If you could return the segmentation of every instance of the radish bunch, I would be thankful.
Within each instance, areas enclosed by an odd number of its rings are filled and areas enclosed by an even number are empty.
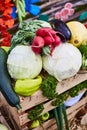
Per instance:
[[[37,54],[42,53],[40,52],[44,49],[42,48],[49,47],[50,53],[51,55],[51,53],[55,47],[59,45],[61,42],[61,40],[59,36],[57,36],[57,32],[52,29],[52,28],[47,27],[43,27],[41,28],[36,31],[36,35],[33,40],[32,45],[32,50]]]

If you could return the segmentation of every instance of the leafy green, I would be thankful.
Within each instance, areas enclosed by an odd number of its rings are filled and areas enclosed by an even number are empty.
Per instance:
[[[85,45],[80,45],[78,49],[80,50],[81,54],[85,56],[86,59],[87,57],[87,44],[83,44]]]
[[[56,80],[56,79],[49,75],[48,76],[46,79],[46,83],[44,79],[44,82],[43,87],[45,87],[44,90],[44,92],[42,88],[42,90],[44,93],[43,94],[49,99],[54,99],[54,101],[52,101],[52,105],[55,106],[59,106],[63,104],[67,99],[69,96],[74,97],[78,95],[80,91],[84,89],[85,88],[87,88],[87,80],[79,84],[67,91],[59,95],[56,93],[56,89],[56,84],[54,81],[58,82]],[[38,105],[32,109],[28,112],[28,118],[32,120],[38,119],[38,118],[44,109],[44,105],[42,104],[40,104]],[[55,89],[55,91],[53,91],[51,94],[52,89],[50,88],[53,86],[54,90]],[[48,87],[50,84],[51,85],[51,86],[49,89],[49,87]],[[44,84],[48,84],[46,85],[45,86]],[[54,85],[53,84],[54,83],[55,83],[55,85]],[[44,94],[45,92],[47,94]],[[50,92],[50,96],[49,94]],[[51,82],[50,81],[51,79]]]
[[[32,31],[33,33],[37,32],[35,31],[40,28],[41,26],[42,28],[42,22],[38,20],[30,20],[27,22],[23,22],[19,25],[19,29],[23,30]]]
[[[82,55],[82,69],[87,69],[87,43],[83,44],[85,45],[82,45],[78,48],[80,51]]]
[[[66,101],[69,96],[74,97],[78,95],[80,91],[81,90],[85,88],[87,88],[87,80],[70,89],[70,90],[63,93],[59,95],[56,91],[56,87],[58,82],[53,76],[49,75],[46,75],[48,76],[44,78],[42,82],[41,89],[42,91],[44,96],[46,96],[49,100],[54,99],[52,102],[53,107],[54,106],[58,106],[62,104]]]
[[[42,49],[43,54],[48,55],[50,55],[51,50],[49,46],[44,46]]]
[[[41,26],[42,28],[42,22],[38,20],[31,20],[27,22],[23,22],[19,24],[19,28],[15,35],[12,37],[11,42],[11,46],[9,50],[9,54],[10,52],[15,46],[20,45],[28,45],[32,44],[32,41],[34,37],[36,34],[36,30],[40,28]]]
[[[43,104],[38,104],[40,105],[35,106],[33,109],[28,112],[28,118],[32,120],[33,120],[37,119],[44,109],[44,108]]]
[[[56,91],[56,87],[58,82],[53,76],[49,75],[46,75],[48,76],[44,78],[41,85],[41,89],[43,93],[43,95],[47,97],[48,99],[52,99],[56,97],[57,95]]]
[[[66,101],[69,96],[69,92],[65,92],[65,93],[58,95],[57,96],[53,102],[52,100],[52,105],[55,106],[59,106],[65,102],[63,101]]]
[[[70,90],[63,93],[57,96],[56,98],[52,103],[53,106],[58,106],[64,103],[64,101],[66,101],[69,96],[74,97],[78,95],[80,91],[84,89],[85,88],[87,88],[87,80],[83,82],[70,89]]]

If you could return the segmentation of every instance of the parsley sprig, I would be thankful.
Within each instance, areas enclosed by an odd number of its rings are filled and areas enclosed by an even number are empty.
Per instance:
[[[67,91],[59,95],[56,91],[56,87],[58,82],[53,76],[49,75],[48,75],[44,77],[43,76],[43,81],[41,87],[44,97],[45,96],[50,100],[55,99],[52,101],[52,105],[55,106],[59,106],[63,104],[68,98],[69,96],[74,97],[78,95],[80,91],[86,88],[87,88],[87,80],[79,84]],[[34,120],[38,118],[44,109],[44,104],[40,104],[38,105],[28,112],[28,117],[30,120]]]
[[[28,112],[28,117],[30,120],[34,120],[37,119],[44,109],[44,105],[42,104],[38,104],[40,105],[35,106],[33,109]]]
[[[49,100],[54,99],[54,101],[52,101],[52,105],[54,106],[58,106],[62,104],[66,101],[69,96],[72,97],[74,97],[78,95],[80,91],[84,89],[85,88],[87,88],[87,80],[81,83],[67,91],[59,95],[56,91],[56,87],[58,83],[58,82],[53,76],[49,75],[46,75],[48,76],[44,78],[42,83],[41,88],[42,91],[44,96],[48,98]]]
[[[47,75],[43,80],[41,85],[41,89],[43,93],[43,95],[47,97],[49,99],[53,99],[57,97],[56,88],[58,82],[53,76],[49,75]]]

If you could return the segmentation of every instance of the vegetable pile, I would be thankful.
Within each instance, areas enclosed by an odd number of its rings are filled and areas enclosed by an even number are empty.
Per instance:
[[[51,105],[55,106],[53,113],[56,119],[58,130],[63,130],[63,120],[65,121],[66,129],[69,130],[67,117],[66,113],[66,109],[64,103],[69,97],[73,97],[78,95],[80,91],[87,88],[87,80],[81,83],[69,90],[59,95],[56,91],[57,84],[62,81],[76,75],[81,68],[87,70],[87,28],[86,24],[84,24],[78,21],[70,21],[65,23],[63,20],[69,18],[62,15],[66,12],[68,16],[73,14],[74,10],[72,9],[72,5],[70,4],[65,5],[64,9],[61,10],[60,18],[54,19],[49,22],[44,21],[36,19],[37,20],[30,20],[24,23],[23,20],[26,15],[26,11],[31,14],[35,15],[39,14],[40,10],[39,6],[34,5],[38,0],[24,0],[1,0],[0,5],[0,11],[1,15],[0,22],[0,30],[1,32],[0,37],[2,38],[0,42],[0,77],[1,75],[0,82],[0,90],[7,101],[12,107],[16,107],[18,110],[21,109],[19,96],[27,97],[32,95],[40,89],[42,93],[49,101],[52,100]],[[31,121],[29,130],[43,125],[41,124],[46,121],[50,118],[50,114],[51,113],[47,112],[41,115],[44,109],[44,105],[42,103],[30,109],[28,113],[28,117]],[[18,15],[19,27],[15,34],[11,35],[9,29],[13,27],[15,21],[14,20]],[[8,129],[4,125],[0,124],[0,129]]]
[[[83,62],[84,57],[87,58],[85,50],[86,50],[86,41],[85,36],[82,40],[79,40],[79,35],[75,40],[81,41],[81,45],[79,43],[79,47],[75,45],[71,42],[69,41],[73,41],[74,35],[77,37],[78,33],[73,34],[70,27],[74,28],[74,25],[70,24],[67,24],[60,20],[54,20],[49,23],[41,20],[31,20],[28,22],[24,22],[20,24],[19,29],[13,37],[12,37],[11,41],[11,45],[9,49],[4,47],[5,48],[0,49],[0,54],[2,51],[7,51],[5,52],[6,58],[2,52],[1,57],[1,62],[4,58],[4,64],[6,68],[5,70],[2,61],[0,64],[2,70],[3,67],[3,71],[1,70],[1,74],[4,78],[2,79],[5,79],[5,83],[1,78],[0,85],[0,89],[3,94],[10,105],[14,106],[19,108],[20,106],[18,95],[25,96],[30,96],[35,93],[39,88],[43,91],[43,95],[47,97],[49,99],[59,98],[59,96],[56,92],[56,87],[58,82],[76,75],[82,66],[84,66],[84,60]],[[46,75],[50,75],[49,78],[46,79]],[[10,97],[9,99],[9,94],[13,99],[13,103]],[[85,34],[86,30],[84,30],[85,26],[83,27],[82,25],[84,31],[83,31]],[[68,97],[66,93],[64,97]],[[8,85],[5,89],[5,84]],[[57,105],[58,105],[58,101],[56,100]],[[84,45],[85,49],[82,49]],[[60,96],[62,100],[62,96],[60,95]],[[77,21],[75,24],[78,23]],[[86,62],[85,65],[86,67]],[[9,75],[9,80],[8,78]]]

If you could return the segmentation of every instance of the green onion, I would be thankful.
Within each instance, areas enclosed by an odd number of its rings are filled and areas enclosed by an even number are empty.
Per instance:
[[[58,108],[57,106],[57,111],[60,123],[60,129],[58,130],[63,130],[64,126],[63,128],[63,117],[62,110],[62,106],[61,104]]]
[[[56,108],[53,110],[56,121],[57,126],[58,130],[60,130],[60,123],[57,111],[57,108]]]
[[[66,112],[66,108],[64,104],[62,106],[62,111],[64,116],[65,126],[66,126],[66,130],[69,130],[68,121]]]

